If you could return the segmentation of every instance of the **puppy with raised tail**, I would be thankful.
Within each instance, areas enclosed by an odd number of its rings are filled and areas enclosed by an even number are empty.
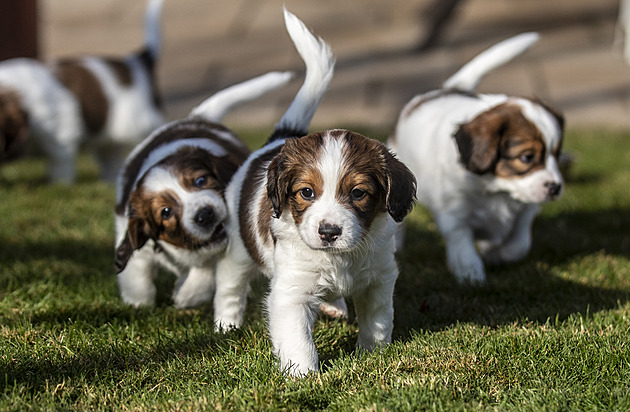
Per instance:
[[[326,43],[311,34],[301,21],[285,9],[285,20],[288,32],[306,65],[306,77],[302,87],[265,146],[251,155],[237,173],[225,193],[230,214],[229,243],[225,258],[219,263],[217,289],[214,303],[216,320],[219,327],[237,326],[241,324],[249,276],[260,270],[271,279],[271,289],[266,301],[270,337],[282,369],[296,377],[318,369],[318,357],[312,335],[312,326],[322,303],[327,311],[342,315],[346,313],[344,297],[353,297],[360,329],[357,345],[369,351],[390,342],[393,323],[393,290],[398,271],[394,256],[394,232],[397,225],[411,209],[415,192],[415,180],[411,172],[380,143],[347,130],[332,130],[306,135],[311,120],[333,74],[334,59]]]
[[[224,199],[224,192],[233,175],[250,153],[246,145],[232,132],[218,122],[229,109],[235,105],[258,97],[287,83],[292,73],[273,72],[223,90],[211,97],[191,112],[187,118],[169,123],[156,130],[130,154],[119,176],[117,190],[115,263],[121,295],[124,302],[137,306],[154,304],[156,290],[154,282],[158,266],[165,267],[178,277],[172,299],[177,308],[192,307],[211,300],[214,289],[214,272],[217,259],[225,249],[227,242],[227,209]]]
[[[45,65],[35,60],[23,58],[11,59],[0,63],[0,161],[14,158],[23,151],[27,138],[33,137],[49,158],[49,177],[52,182],[71,183],[76,179],[75,159],[81,144],[86,143],[92,149],[99,164],[101,176],[107,180],[114,180],[127,154],[152,131],[164,122],[160,99],[155,80],[155,66],[160,53],[161,41],[160,19],[163,0],[150,0],[145,13],[145,47],[123,58],[115,58],[90,56],[57,60]]]
[[[502,94],[477,94],[473,92],[484,75],[522,53],[538,40],[537,33],[525,33],[499,43],[477,56],[446,81],[441,89],[416,96],[403,109],[389,144],[399,157],[415,174],[418,180],[418,198],[432,213],[445,241],[448,265],[459,282],[483,283],[486,279],[484,263],[493,264],[518,261],[528,254],[532,241],[531,227],[541,203],[559,198],[563,189],[563,179],[557,165],[563,138],[564,121],[561,116],[537,100],[509,96]]]

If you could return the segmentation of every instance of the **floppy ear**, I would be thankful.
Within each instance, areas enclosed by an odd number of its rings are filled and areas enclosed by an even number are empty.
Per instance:
[[[9,96],[0,95],[0,110],[1,114],[0,123],[0,161],[5,160],[11,160],[22,155],[26,147],[26,142],[29,134],[28,119],[28,113],[21,108],[16,98]]]
[[[468,123],[462,124],[454,135],[460,154],[460,160],[465,167],[470,171],[477,174],[483,174],[488,172],[495,166],[498,159],[501,138],[507,126],[507,118],[498,107],[482,113]]]
[[[388,150],[384,149],[385,162],[387,171],[387,191],[386,204],[388,212],[396,222],[401,222],[408,213],[410,212],[414,205],[416,197],[416,179],[412,172]]]
[[[274,218],[280,218],[283,208],[288,196],[287,190],[288,180],[287,174],[285,171],[285,156],[281,153],[270,162],[267,171],[267,194],[272,204]]]
[[[150,237],[144,230],[144,223],[141,219],[136,217],[129,220],[127,231],[123,240],[116,250],[115,255],[115,269],[117,274],[124,270],[133,252],[143,247]]]

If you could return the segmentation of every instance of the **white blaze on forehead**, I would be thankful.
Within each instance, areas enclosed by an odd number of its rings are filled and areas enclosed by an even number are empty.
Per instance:
[[[324,222],[338,227],[342,230],[333,247],[339,250],[348,250],[357,246],[361,241],[363,232],[355,212],[345,204],[341,203],[336,195],[344,172],[348,167],[344,154],[345,141],[342,137],[336,138],[327,133],[323,137],[323,142],[316,161],[313,166],[318,170],[321,175],[323,185],[320,193],[316,193],[316,198],[306,211],[298,230],[302,239],[309,247],[317,249],[328,245],[323,245],[319,230],[320,224]]]
[[[343,139],[332,137],[328,132],[324,137],[323,147],[317,165],[321,173],[323,182],[323,193],[318,193],[317,196],[324,196],[328,199],[334,199],[338,186],[338,184],[342,176],[342,172],[345,166],[344,164],[343,151],[344,143]]]

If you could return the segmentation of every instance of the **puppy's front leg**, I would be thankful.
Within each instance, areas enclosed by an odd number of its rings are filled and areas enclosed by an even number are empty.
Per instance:
[[[180,309],[198,306],[211,300],[215,285],[214,264],[211,268],[199,267],[192,267],[189,271],[185,278],[181,279],[181,284],[177,285],[173,297],[175,307]],[[177,282],[180,283],[180,278]]]
[[[374,350],[391,342],[391,337],[393,326],[394,309],[393,308],[393,294],[395,281],[398,275],[398,270],[394,261],[392,266],[383,278],[369,285],[367,289],[361,293],[353,295],[357,321],[359,325],[359,333],[357,343],[357,347],[370,351]]]
[[[312,338],[312,328],[317,312],[318,303],[312,293],[313,287],[292,277],[291,274],[280,274],[276,273],[272,281],[271,291],[267,299],[267,305],[269,320],[269,330],[275,354],[279,357],[281,369],[293,376],[302,376],[312,371],[318,372],[318,355]]]
[[[233,251],[231,244],[228,251],[219,261],[217,265],[216,276],[216,291],[214,299],[214,312],[215,328],[219,330],[226,330],[230,328],[237,328],[241,326],[245,309],[247,297],[249,290],[249,283],[255,268],[254,264],[244,250]]]
[[[463,283],[467,282],[481,284],[485,282],[486,278],[483,261],[477,252],[474,241],[474,236],[471,228],[464,222],[462,222],[451,216],[443,215],[437,217],[437,222],[441,232],[445,240],[448,265],[459,283]]]
[[[531,229],[534,220],[540,208],[538,205],[533,204],[526,206],[524,210],[518,215],[508,238],[499,246],[482,252],[484,260],[489,264],[497,264],[515,262],[524,258],[528,253],[531,247],[532,240]]]
[[[155,263],[153,259],[153,253],[150,247],[145,247],[135,251],[129,260],[124,270],[117,275],[120,294],[123,301],[136,307],[148,305],[153,305],[155,301],[156,289],[154,281],[156,270]]]

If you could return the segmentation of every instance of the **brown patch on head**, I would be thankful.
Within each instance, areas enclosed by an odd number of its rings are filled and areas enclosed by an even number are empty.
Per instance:
[[[478,174],[492,173],[499,177],[508,178],[522,176],[540,169],[544,168],[545,152],[545,145],[541,131],[522,114],[520,107],[514,104],[504,103],[482,113],[469,122],[461,125],[454,136],[460,153],[460,160],[469,171]]]
[[[301,222],[303,215],[311,204],[310,196],[318,197],[323,189],[323,179],[317,167],[317,161],[323,145],[323,133],[316,133],[300,138],[287,139],[279,154],[273,160],[270,164],[267,171],[267,192],[272,204],[275,217],[280,217],[285,207],[289,207],[297,224]]]
[[[103,129],[108,116],[109,106],[108,100],[100,83],[94,74],[77,60],[60,60],[55,67],[55,75],[77,98],[80,104],[82,117],[88,131],[95,135]]]
[[[29,132],[28,125],[28,115],[22,108],[18,94],[7,89],[0,91],[0,162],[11,160],[21,155],[24,151]]]
[[[129,226],[136,225],[147,238],[155,240],[163,240],[176,246],[180,247],[184,247],[189,243],[184,230],[181,225],[182,214],[183,210],[179,199],[175,193],[168,191],[154,193],[141,188],[135,192],[130,199],[130,221]]]
[[[353,208],[364,228],[368,228],[377,214],[387,211],[396,221],[401,221],[409,212],[413,206],[416,190],[416,180],[410,170],[392,154],[382,143],[353,132],[341,130],[330,134],[338,138],[343,137],[345,141],[343,157],[345,166],[336,194],[337,199]]]
[[[179,200],[175,194],[168,191],[157,193],[149,192],[141,186],[130,195],[128,212],[129,216],[125,238],[116,250],[115,265],[117,273],[123,270],[134,250],[142,248],[149,239],[166,241],[176,246],[185,247],[190,243],[181,225],[181,215],[182,211]]]

